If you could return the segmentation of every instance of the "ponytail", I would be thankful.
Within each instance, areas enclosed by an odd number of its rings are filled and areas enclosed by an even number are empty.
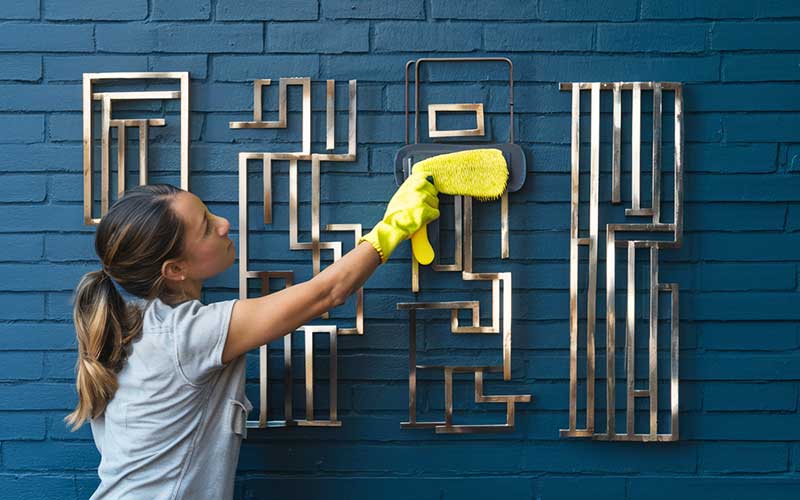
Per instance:
[[[122,367],[127,355],[126,346],[142,329],[142,312],[134,305],[128,305],[116,288],[110,276],[102,269],[85,274],[76,288],[73,313],[78,345],[77,377],[76,382],[78,401],[77,408],[64,419],[75,431],[88,419],[101,416],[118,387],[117,374]]]

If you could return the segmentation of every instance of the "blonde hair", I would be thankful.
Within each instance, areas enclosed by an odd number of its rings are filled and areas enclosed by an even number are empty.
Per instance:
[[[119,198],[102,218],[95,237],[95,250],[102,263],[102,269],[85,274],[79,281],[74,294],[73,316],[78,347],[78,357],[76,367],[77,407],[64,419],[75,431],[88,419],[101,416],[118,388],[117,375],[124,365],[131,340],[141,332],[143,323],[142,310],[133,303],[127,303],[117,288],[115,282],[128,293],[150,301],[158,297],[169,299],[175,293],[167,287],[161,269],[164,260],[180,257],[183,250],[184,223],[171,207],[172,198],[182,190],[168,184],[136,186]]]

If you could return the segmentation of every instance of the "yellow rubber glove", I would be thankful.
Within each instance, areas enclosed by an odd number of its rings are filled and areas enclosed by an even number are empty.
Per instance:
[[[395,248],[403,241],[410,238],[414,233],[439,217],[440,213],[438,209],[439,203],[437,190],[433,184],[429,182],[424,174],[412,174],[403,183],[394,194],[388,205],[383,218],[370,232],[360,238],[357,244],[367,240],[380,255],[381,263],[385,263]]]

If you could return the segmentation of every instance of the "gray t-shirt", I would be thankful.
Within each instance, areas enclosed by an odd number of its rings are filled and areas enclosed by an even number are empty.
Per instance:
[[[139,302],[145,308],[142,334],[131,342],[128,358],[118,376],[119,388],[101,417],[91,420],[93,436],[101,457],[98,472],[101,482],[91,499],[227,499],[233,496],[234,479],[242,437],[246,437],[246,418],[252,406],[244,394],[245,362],[244,354],[226,365],[220,361],[235,299],[204,305],[196,299],[172,307],[155,298],[151,303]]]

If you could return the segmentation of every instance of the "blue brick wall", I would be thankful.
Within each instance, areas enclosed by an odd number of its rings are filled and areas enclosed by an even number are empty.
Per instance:
[[[340,342],[340,429],[253,431],[241,451],[236,498],[491,498],[549,499],[800,498],[800,312],[798,296],[800,245],[800,3],[793,0],[752,1],[576,0],[399,0],[390,2],[351,0],[4,0],[0,11],[0,243],[0,498],[88,498],[96,485],[98,457],[87,428],[70,434],[61,420],[75,402],[72,372],[76,354],[69,298],[79,276],[98,265],[93,253],[93,228],[82,225],[81,73],[108,71],[191,71],[192,80],[192,185],[195,192],[236,225],[236,152],[264,143],[266,131],[231,131],[227,124],[251,113],[251,79],[296,76],[359,80],[359,160],[325,179],[322,216],[372,226],[393,189],[391,158],[403,140],[403,66],[408,59],[431,55],[508,55],[515,62],[517,139],[531,158],[525,189],[511,197],[511,258],[500,266],[514,273],[514,377],[510,391],[533,393],[534,403],[518,406],[515,433],[454,438],[398,429],[407,414],[407,338],[404,321],[393,304],[412,299],[407,289],[408,251],[405,247],[367,283],[367,336]],[[568,420],[568,370],[569,94],[558,90],[558,81],[660,80],[685,82],[686,241],[680,251],[663,252],[662,278],[681,283],[681,442],[656,445],[575,441],[557,437]],[[492,130],[503,132],[505,97],[494,92],[498,83],[459,67],[431,69],[429,76],[480,81],[451,91],[454,99],[484,96]],[[426,352],[441,359],[485,355],[495,344],[467,347],[434,322],[424,325]],[[477,220],[476,259],[497,259],[496,214]],[[207,302],[236,296],[236,267],[207,283]],[[427,376],[420,398],[433,413],[441,413],[441,380]],[[287,245],[277,231],[251,242],[253,255]],[[276,194],[276,231],[286,230],[286,192]],[[282,256],[310,275],[308,254],[286,252]],[[468,384],[456,385],[458,409],[467,409]],[[166,135],[151,147],[155,154],[171,148]],[[249,375],[257,374],[256,357],[251,358]],[[476,417],[502,418],[495,412]]]

